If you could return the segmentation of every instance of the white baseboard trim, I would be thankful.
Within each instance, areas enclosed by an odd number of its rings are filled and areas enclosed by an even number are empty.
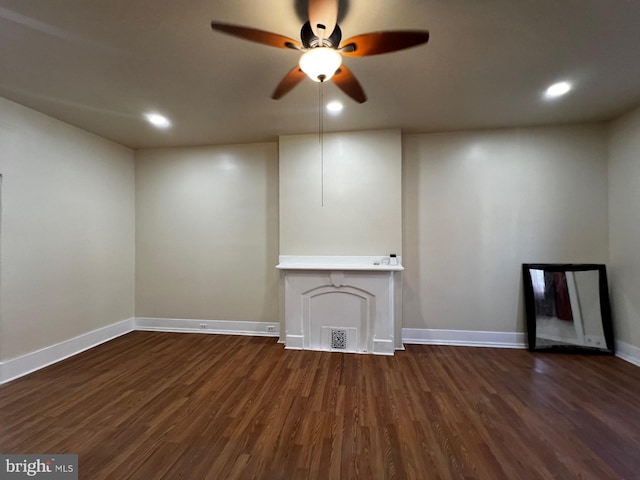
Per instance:
[[[620,358],[637,366],[640,366],[640,348],[622,341],[616,340],[615,343],[616,352],[616,356]]]
[[[429,329],[402,328],[403,343],[412,344],[441,345],[505,348],[526,348],[525,341],[525,333],[511,332],[474,331],[456,330]]]
[[[135,320],[135,330],[168,332],[183,333],[195,333],[216,334],[279,337],[279,333],[280,327],[279,323],[243,321],[218,320],[178,319],[164,318],[137,317]]]
[[[41,349],[0,363],[0,384],[6,383],[60,361],[130,332],[134,330],[134,318],[130,318],[83,334],[78,336]]]
[[[0,385],[38,370],[111,340],[134,330],[185,333],[196,333],[280,337],[280,323],[218,320],[177,319],[138,317],[121,321],[44,348],[0,363]],[[402,331],[403,343],[414,344],[463,346],[505,348],[525,348],[525,333],[403,328]],[[640,348],[621,341],[616,341],[616,356],[635,365],[640,366]]]

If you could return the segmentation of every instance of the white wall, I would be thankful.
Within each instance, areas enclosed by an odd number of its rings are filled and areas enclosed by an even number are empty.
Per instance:
[[[327,134],[324,135],[322,156],[318,135],[280,136],[279,149],[280,175],[279,179],[280,197],[280,255],[387,255],[391,253],[401,254],[402,241],[401,180],[402,156],[400,130],[386,130]],[[324,185],[322,162],[324,156]]]
[[[608,262],[607,156],[606,133],[603,126],[580,126],[518,129],[404,136],[403,194],[404,228],[404,327],[512,332],[524,331],[521,264],[529,262],[544,263],[604,263]]]
[[[610,230],[610,260],[609,276],[612,304],[612,313],[614,320],[614,333],[617,339],[640,348],[640,108],[611,123],[609,131],[609,208]]]
[[[255,144],[193,148],[152,149],[136,151],[136,205],[137,217],[136,240],[136,316],[183,319],[262,321],[278,321],[278,274],[275,268],[278,261],[278,164],[276,143]]]
[[[404,259],[404,327],[523,332],[521,262],[609,262],[609,222],[611,230],[610,278],[617,338],[640,346],[640,263],[636,247],[640,242],[640,110],[611,124],[607,151],[607,130],[599,125],[520,129],[404,136],[403,143],[402,195],[398,186],[400,132],[360,132],[325,136],[326,183],[324,212],[320,208],[317,170],[308,166],[320,157],[297,136],[280,138],[282,160],[291,168],[302,167],[303,177],[286,174],[279,184],[286,196],[297,190],[315,210],[286,201],[281,254],[376,254],[402,251]],[[5,360],[133,316],[135,291],[136,315],[146,317],[273,321],[278,318],[278,275],[275,267],[279,250],[278,215],[278,146],[274,143],[214,147],[143,150],[137,152],[135,187],[132,151],[5,100],[0,100],[0,172],[3,176],[0,273],[0,360]],[[375,158],[376,179],[363,177]],[[330,236],[321,227],[332,222]]]
[[[7,360],[65,340],[109,324],[130,318],[134,315],[134,167],[132,151],[4,99],[0,99],[0,172],[3,176],[2,189],[0,308],[0,359]]]

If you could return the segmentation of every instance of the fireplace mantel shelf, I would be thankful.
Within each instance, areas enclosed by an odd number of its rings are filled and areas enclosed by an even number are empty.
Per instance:
[[[388,257],[376,256],[297,256],[281,255],[279,264],[275,267],[280,270],[310,270],[375,271],[403,271],[404,267],[400,263],[396,265],[383,264],[383,258],[389,259]]]

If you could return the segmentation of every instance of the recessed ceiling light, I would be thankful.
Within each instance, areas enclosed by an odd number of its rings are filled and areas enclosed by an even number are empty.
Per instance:
[[[326,106],[327,111],[331,113],[336,114],[342,111],[343,107],[342,103],[338,101],[330,101]]]
[[[146,113],[145,116],[148,122],[154,126],[158,128],[167,128],[171,126],[171,122],[164,116],[160,114],[156,113]]]
[[[564,81],[560,82],[554,84],[547,88],[545,92],[545,98],[556,98],[564,95],[572,89],[572,85],[568,82]]]

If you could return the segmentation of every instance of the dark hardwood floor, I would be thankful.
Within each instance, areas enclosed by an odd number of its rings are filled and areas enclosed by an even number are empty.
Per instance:
[[[640,369],[615,357],[545,354],[534,354],[520,350],[411,345],[393,357],[285,350],[273,338],[134,332],[60,363],[0,387],[0,453],[79,453],[80,478],[89,480],[114,479],[351,479],[395,478],[400,479],[640,479]]]

